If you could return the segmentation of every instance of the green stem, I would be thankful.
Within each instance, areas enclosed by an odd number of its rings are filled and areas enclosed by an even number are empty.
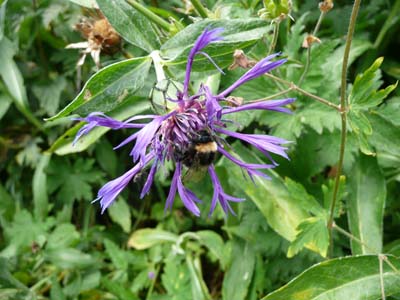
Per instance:
[[[344,155],[346,143],[347,131],[347,110],[346,87],[347,84],[346,79],[348,63],[352,40],[355,28],[356,22],[357,17],[360,6],[361,0],[355,0],[354,3],[350,19],[346,41],[343,59],[341,78],[340,104],[341,122],[341,139],[340,148],[339,159],[335,181],[334,189],[330,209],[330,214],[327,226],[328,226],[330,243],[330,252],[332,256],[333,250],[332,226],[334,218],[334,211],[337,199],[338,192],[343,163],[344,159]]]
[[[144,6],[137,2],[133,0],[126,0],[131,6],[137,10],[143,15],[149,19],[149,20],[158,25],[164,29],[168,31],[170,31],[170,24],[166,21],[154,13]]]
[[[273,52],[277,44],[277,42],[279,34],[280,21],[276,21],[272,24],[274,24],[273,36],[270,48],[268,54],[269,55]]]
[[[382,254],[378,255],[379,263],[379,268],[380,282],[381,294],[381,298],[382,300],[386,300],[385,293],[384,285],[383,274],[383,261],[384,259],[382,255],[380,255]]]
[[[276,99],[275,98],[288,93],[293,90],[293,88],[289,88],[287,89],[282,91],[267,97],[262,98],[254,100],[247,101],[247,102],[252,103],[268,100],[272,99]]]
[[[202,18],[208,18],[208,14],[207,10],[202,4],[199,0],[191,0],[191,2],[194,7],[199,14]]]
[[[290,87],[291,89],[303,94],[319,102],[335,109],[339,111],[340,109],[341,108],[337,105],[327,100],[315,95],[308,92],[302,89],[293,83],[280,78],[268,73],[265,73],[264,75],[284,84]]]
[[[309,70],[311,59],[311,54],[312,42],[307,49],[307,56],[306,63],[304,69],[304,70],[298,83],[298,86],[301,86]],[[318,32],[323,19],[326,13],[322,12],[321,13],[318,20],[316,25],[312,34],[314,36],[316,36]]]
[[[325,13],[321,11],[321,13],[318,20],[313,32],[313,35],[316,36],[318,32],[323,19],[325,15]]]
[[[302,74],[299,80],[298,85],[299,86],[301,86],[308,72],[310,65],[311,56],[311,52],[312,44],[310,44],[307,49],[307,55],[306,62],[303,73]]]
[[[344,235],[349,238],[349,239],[354,241],[358,243],[364,247],[366,249],[373,253],[377,253],[379,252],[375,250],[377,249],[373,249],[366,244],[361,240],[345,230],[334,223],[332,225],[332,229],[334,229],[338,231],[340,233]]]

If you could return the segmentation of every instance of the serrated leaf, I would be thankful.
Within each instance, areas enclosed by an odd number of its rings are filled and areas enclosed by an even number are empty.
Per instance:
[[[117,32],[126,40],[130,43],[144,50],[148,53],[159,48],[160,44],[157,36],[149,20],[131,6],[125,0],[96,0],[99,6],[101,11],[105,16]]]
[[[167,242],[174,243],[178,242],[178,237],[176,234],[166,231],[159,229],[146,228],[144,229],[140,229],[134,232],[130,237],[128,241],[128,247],[132,247],[139,250],[147,249],[152,247],[158,244]]]
[[[254,202],[266,219],[269,225],[277,232],[286,239],[290,241],[294,239],[296,235],[296,229],[300,222],[310,216],[304,208],[296,202],[294,198],[290,194],[282,178],[276,173],[272,171],[268,172],[268,176],[270,176],[271,180],[262,179],[258,177],[254,177],[255,184],[249,179],[243,181],[243,175],[240,168],[233,166],[228,162],[225,163],[229,168],[229,181],[232,185],[240,188],[249,199]],[[234,147],[236,152],[241,156],[243,161],[252,161],[245,158],[257,159],[252,152],[237,144]]]
[[[103,178],[103,173],[93,168],[94,160],[92,159],[88,159],[78,158],[72,165],[68,160],[62,159],[53,159],[50,164],[47,170],[48,176],[48,183],[50,192],[58,191],[57,198],[64,203],[71,203],[75,200],[84,200],[89,201],[93,200],[92,183],[98,182]]]
[[[382,90],[378,90],[381,84],[380,78],[381,74],[379,68],[381,65],[384,57],[380,57],[363,73],[358,75],[355,80],[354,85],[349,97],[349,101],[352,109],[356,110],[361,109],[367,109],[379,105],[388,95],[392,91],[397,87],[397,83],[389,86]]]
[[[61,93],[65,88],[67,86],[67,82],[63,76],[58,76],[55,80],[48,82],[40,84],[34,84],[32,87],[32,91],[39,101],[40,105],[49,115],[53,115],[58,109],[61,95]]]
[[[46,249],[50,249],[65,248],[73,246],[78,242],[79,242],[80,236],[80,235],[77,231],[74,225],[66,223],[65,224],[61,224],[56,227],[53,232],[49,235],[46,246]]]
[[[350,230],[355,237],[362,241],[363,245],[352,240],[352,254],[362,254],[381,253],[383,238],[383,218],[386,195],[386,182],[378,164],[376,158],[367,156],[361,154],[357,160],[357,162],[352,171],[351,175],[349,175],[348,184],[349,196],[348,194],[347,204],[349,211],[348,217]]]
[[[323,215],[325,214],[325,210],[323,208],[314,197],[307,193],[306,189],[299,183],[298,183],[287,177],[285,179],[285,184],[287,188],[289,193],[294,200],[298,202],[300,206],[301,206],[306,210],[310,212],[314,215]]]
[[[315,245],[318,252],[322,257],[326,257],[329,244],[329,235],[327,227],[327,222],[326,218],[322,217],[311,217],[301,222],[297,228],[298,232],[295,239],[291,243],[288,249],[287,256],[290,258],[295,255],[308,244],[312,244]]]
[[[128,266],[127,256],[125,252],[121,249],[113,242],[107,239],[104,241],[105,249],[106,247],[106,252],[110,258],[114,266],[117,270],[127,270]]]
[[[161,276],[163,286],[166,290],[169,297],[168,299],[174,300],[187,299],[191,299],[192,293],[191,295],[190,277],[187,265],[182,263],[179,258],[176,256],[166,260],[163,274]]]
[[[117,299],[124,300],[139,300],[139,298],[135,295],[125,286],[121,283],[118,281],[113,281],[104,276],[101,278],[101,282],[109,292],[117,297]]]
[[[369,142],[380,152],[384,152],[394,154],[396,155],[399,154],[400,144],[400,126],[395,124],[390,120],[386,118],[382,115],[376,112],[371,112],[368,117],[374,129],[373,133],[369,139]]]
[[[340,258],[330,260],[314,265],[295,278],[288,284],[263,298],[261,300],[322,300],[341,299],[364,300],[375,300],[380,298],[381,294],[379,266],[379,257],[370,255],[372,256],[364,256]],[[383,278],[386,296],[400,292],[400,277],[398,273],[390,268],[386,263],[383,263]],[[389,256],[390,261],[396,268],[400,268],[399,260]]]
[[[148,57],[141,57],[126,60],[112,64],[102,69],[91,77],[87,82],[77,97],[68,105],[56,115],[46,120],[51,121],[73,114],[86,115],[90,113],[99,111],[106,113],[116,108],[133,97],[135,92],[142,88],[147,77],[152,60]]]
[[[241,49],[253,44],[265,34],[269,26],[269,22],[254,18],[249,19],[223,20],[212,20],[208,19],[197,22],[188,26],[170,39],[161,47],[161,55],[165,58],[171,60],[166,64],[173,65],[178,65],[181,67],[186,67],[187,56],[195,41],[205,28],[213,28],[222,27],[224,30],[222,34],[224,40],[208,45],[204,51],[211,57],[222,67],[229,65],[232,61],[232,54],[235,49]],[[210,63],[208,63],[208,59],[201,55],[198,55],[193,66],[193,71],[215,70],[215,67]]]

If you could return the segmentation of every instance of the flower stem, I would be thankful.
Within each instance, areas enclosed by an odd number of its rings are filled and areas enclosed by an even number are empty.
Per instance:
[[[325,13],[321,11],[321,13],[318,20],[313,32],[313,35],[316,36],[318,32],[323,19],[325,15]]]
[[[272,24],[274,24],[273,36],[272,40],[268,54],[269,55],[274,51],[276,46],[279,34],[280,21],[276,21]]]
[[[132,0],[126,0],[127,4],[128,3],[139,12],[146,17],[151,21],[164,29],[168,31],[170,31],[170,27],[171,27],[169,23],[157,15],[141,4],[136,1]]]
[[[340,111],[340,107],[337,105],[325,99],[310,93],[302,89],[293,83],[280,78],[268,73],[265,73],[264,75],[273,79],[286,85],[290,87],[291,90],[294,90],[307,96],[317,101],[335,109],[339,111]]]
[[[346,86],[347,84],[346,79],[348,62],[351,45],[356,23],[356,21],[361,1],[362,0],[355,0],[354,3],[350,19],[346,41],[343,59],[341,78],[340,105],[341,121],[341,138],[339,158],[337,169],[333,194],[330,209],[330,214],[327,226],[329,231],[330,247],[330,254],[332,257],[333,249],[333,240],[332,235],[334,216],[334,211],[337,199],[338,191],[343,163],[344,159],[344,155],[346,143],[347,131],[347,111]]]
[[[247,102],[252,103],[268,100],[272,99],[276,99],[275,98],[288,93],[294,89],[290,87],[290,88],[287,89],[277,93],[270,96],[254,100],[247,101]]]
[[[311,52],[312,44],[311,42],[309,46],[307,49],[307,58],[304,70],[298,83],[298,86],[301,86],[308,72],[310,66],[311,58]],[[312,35],[315,36],[317,35],[319,29],[325,14],[326,13],[322,12],[321,13],[318,20],[313,32]]]
[[[191,0],[191,2],[194,7],[199,14],[202,18],[208,18],[208,15],[207,10],[202,4],[199,0]]]
[[[334,229],[338,231],[340,233],[352,240],[358,243],[364,247],[364,248],[373,253],[378,253],[378,251],[377,250],[372,248],[366,244],[361,240],[355,236],[345,230],[337,225],[336,224],[334,221],[331,228]]]

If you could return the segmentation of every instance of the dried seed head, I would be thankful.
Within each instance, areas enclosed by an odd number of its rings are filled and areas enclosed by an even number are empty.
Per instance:
[[[324,1],[319,3],[319,8],[321,12],[326,13],[330,11],[332,9],[334,5],[332,0],[324,0]]]
[[[304,48],[309,48],[313,43],[318,42],[316,43],[321,43],[321,40],[313,35],[309,34],[308,34],[303,41],[302,46]]]
[[[253,67],[257,62],[254,60],[249,60],[243,51],[239,49],[236,49],[233,54],[234,62],[230,65],[228,69],[231,70],[233,70],[239,67],[246,69]]]

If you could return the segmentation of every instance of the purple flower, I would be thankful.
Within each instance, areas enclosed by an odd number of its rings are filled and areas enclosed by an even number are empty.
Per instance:
[[[140,194],[140,199],[148,194],[158,171],[167,161],[172,161],[175,167],[171,182],[169,193],[166,200],[165,209],[171,209],[177,193],[186,208],[197,217],[201,214],[198,205],[203,202],[189,189],[184,185],[183,176],[187,169],[195,166],[201,169],[207,170],[214,190],[211,200],[210,215],[214,211],[218,203],[226,214],[234,212],[229,203],[243,201],[244,199],[231,196],[225,193],[215,170],[213,162],[217,152],[244,170],[253,181],[254,175],[269,179],[263,170],[273,168],[277,165],[271,157],[271,153],[287,158],[285,140],[274,136],[259,134],[247,134],[228,130],[227,125],[233,122],[224,117],[241,111],[264,110],[269,110],[287,113],[292,112],[284,106],[293,102],[292,98],[277,100],[263,101],[234,106],[227,106],[232,103],[226,97],[239,86],[274,69],[284,63],[285,59],[273,60],[278,54],[271,55],[261,60],[228,88],[215,96],[207,85],[201,85],[199,91],[193,95],[189,95],[189,88],[190,76],[195,56],[201,54],[212,60],[207,54],[201,51],[209,44],[221,40],[222,29],[205,29],[196,41],[189,54],[183,86],[183,90],[177,93],[176,99],[166,99],[177,104],[175,108],[163,115],[152,115],[134,116],[123,122],[115,120],[99,112],[91,114],[85,118],[78,118],[87,122],[78,132],[74,142],[97,126],[103,126],[115,129],[139,129],[118,145],[115,149],[133,143],[132,149],[130,153],[135,164],[128,172],[104,185],[99,191],[95,201],[99,200],[103,212],[109,207],[126,186],[145,168],[150,169],[145,183]],[[258,150],[270,160],[270,164],[262,164],[248,163],[240,160],[223,137],[230,137],[249,144]],[[145,119],[150,120],[144,124]]]

